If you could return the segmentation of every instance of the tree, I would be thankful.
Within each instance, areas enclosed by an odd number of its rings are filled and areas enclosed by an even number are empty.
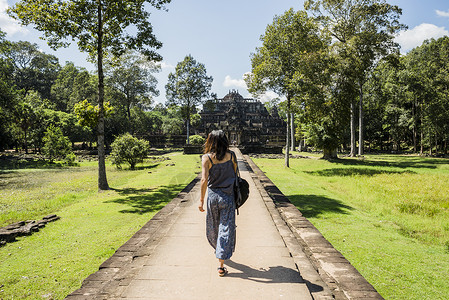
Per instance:
[[[305,58],[309,52],[313,52],[322,46],[322,42],[318,34],[319,33],[317,25],[304,11],[295,12],[291,9],[280,16],[275,17],[272,24],[268,25],[265,31],[265,34],[261,36],[262,46],[256,49],[256,53],[252,55],[251,59],[252,67],[252,74],[246,77],[247,84],[251,93],[260,93],[268,89],[272,90],[278,94],[287,98],[287,135],[285,153],[285,166],[289,167],[290,130],[291,122],[291,101],[297,94],[298,90],[293,87],[293,81],[301,76],[307,66]]]
[[[96,101],[95,97],[95,86],[91,79],[92,75],[89,74],[87,70],[75,66],[73,62],[66,62],[66,64],[58,73],[57,78],[51,88],[52,101],[55,103],[56,109],[67,112],[71,112],[75,103],[77,103],[86,99],[90,101]]]
[[[159,92],[157,89],[157,79],[150,73],[158,72],[161,68],[153,62],[146,59],[132,52],[128,52],[123,55],[113,60],[108,64],[107,69],[108,78],[106,83],[113,89],[113,105],[117,107],[123,107],[130,122],[131,118],[131,107],[139,106],[142,108],[146,108],[151,105],[153,96],[158,96]]]
[[[52,161],[56,158],[65,158],[67,155],[72,153],[69,139],[63,135],[61,128],[50,125],[47,129],[43,138],[44,145],[42,149],[43,153]]]
[[[28,137],[29,131],[35,123],[37,119],[37,115],[33,107],[30,103],[26,101],[21,101],[18,106],[17,104],[15,116],[16,120],[16,123],[21,130],[23,136],[23,140],[22,138],[24,148],[26,153],[28,153]]]
[[[196,106],[202,103],[209,95],[213,79],[211,76],[207,76],[206,69],[204,64],[197,62],[191,55],[187,55],[183,61],[178,63],[175,70],[175,73],[170,73],[168,77],[168,82],[165,87],[168,105],[177,105],[181,106],[186,119],[187,131],[187,144],[189,144],[189,140],[190,120],[192,112],[196,112]]]
[[[131,110],[131,114],[133,121],[134,131],[137,136],[152,135],[162,133],[162,127],[163,121],[162,117],[158,112],[152,111],[144,111],[137,107]]]
[[[77,116],[79,124],[83,126],[94,128],[98,127],[99,117],[99,113],[100,109],[98,105],[96,106],[90,103],[86,99],[76,104],[74,108],[74,111]],[[113,107],[109,105],[109,101],[104,104],[104,111],[106,116],[113,111]]]
[[[321,23],[324,30],[329,32],[336,42],[334,43],[335,49],[343,61],[341,74],[347,78],[348,82],[353,82],[346,87],[355,90],[351,94],[359,96],[359,155],[363,155],[363,87],[369,76],[370,71],[376,61],[390,52],[397,50],[397,44],[393,41],[395,33],[406,27],[398,22],[402,11],[398,6],[387,4],[385,0],[307,0],[304,4],[305,8],[313,13]],[[351,156],[355,156],[355,103],[352,99],[351,104]]]
[[[111,155],[113,164],[115,164],[119,169],[123,163],[128,163],[133,171],[137,163],[141,163],[147,157],[149,149],[149,145],[148,141],[142,140],[135,137],[128,133],[126,133],[118,137],[115,140],[111,145],[112,150]]]
[[[30,90],[38,91],[43,98],[50,99],[50,90],[57,76],[60,66],[57,58],[53,55],[46,54],[40,51],[37,45],[26,41],[20,41],[18,42],[8,42],[2,54],[6,58],[7,58],[12,67],[13,79],[18,89],[23,89],[25,95]]]
[[[9,128],[10,124],[16,119],[13,116],[16,109],[17,101],[16,92],[13,88],[14,84],[12,78],[12,67],[8,60],[0,56],[0,151],[10,146],[12,136],[11,136]],[[8,46],[8,42],[5,39],[5,33],[0,30],[0,53],[4,53],[4,52]]]
[[[150,14],[145,9],[145,3],[149,4],[157,9],[165,9],[164,5],[171,2],[171,0],[127,0],[119,1],[87,0],[83,1],[75,0],[60,1],[56,0],[21,0],[7,11],[14,18],[21,21],[23,25],[33,25],[37,30],[42,31],[50,46],[55,49],[69,45],[68,39],[78,40],[78,46],[81,51],[88,53],[97,64],[98,84],[98,97],[99,113],[97,134],[98,138],[98,190],[109,190],[106,174],[104,140],[104,82],[103,61],[104,53],[108,52],[117,57],[123,54],[127,48],[139,51],[151,60],[161,60],[161,56],[152,49],[159,49],[162,45],[153,34],[151,24],[148,20]],[[134,36],[129,32],[135,32]]]

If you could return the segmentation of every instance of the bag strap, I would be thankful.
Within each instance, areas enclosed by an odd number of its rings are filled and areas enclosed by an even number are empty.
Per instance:
[[[239,182],[240,174],[238,166],[238,162],[235,154],[233,151],[229,151],[231,152],[231,160],[233,156],[235,159],[236,164],[235,177],[235,183],[239,189]],[[239,215],[239,210],[236,206],[237,215]]]
[[[214,164],[210,156],[210,154],[207,155],[212,165],[214,165]]]
[[[236,177],[240,177],[240,171],[239,173],[238,163],[235,153],[233,151],[229,151],[231,152],[231,160],[233,156],[235,159],[236,164],[236,168],[235,173],[236,173]]]

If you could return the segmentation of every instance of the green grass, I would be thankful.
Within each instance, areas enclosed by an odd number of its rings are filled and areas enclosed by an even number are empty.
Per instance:
[[[380,293],[385,299],[449,299],[449,283],[447,279],[449,272],[449,164],[448,159],[426,158],[414,156],[384,155],[366,155],[364,159],[355,159],[347,158],[331,161],[312,159],[291,159],[291,169],[283,168],[284,160],[260,159],[253,160],[280,189],[322,233],[362,274]]]
[[[113,190],[97,193],[97,171],[95,162],[82,162],[79,167],[59,169],[22,169],[1,172],[0,199],[0,218],[2,225],[23,219],[39,219],[50,213],[55,213],[62,218],[54,223],[48,224],[45,228],[31,236],[18,238],[17,242],[8,244],[0,249],[0,299],[62,299],[68,294],[81,286],[82,281],[90,274],[98,270],[98,266],[109,257],[167,203],[179,193],[196,175],[200,170],[200,157],[196,155],[183,155],[179,152],[166,155],[172,160],[161,161],[147,161],[135,171],[119,170],[109,165],[107,169],[108,181]]]

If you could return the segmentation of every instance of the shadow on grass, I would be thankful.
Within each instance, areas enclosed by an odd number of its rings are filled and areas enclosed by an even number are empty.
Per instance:
[[[341,201],[323,196],[317,195],[290,195],[286,197],[298,208],[304,217],[309,218],[313,217],[317,217],[324,213],[331,212],[331,213],[348,214],[350,210],[353,210],[353,208],[349,206],[342,203]]]
[[[129,208],[119,211],[122,213],[144,214],[150,212],[155,212],[160,210],[178,194],[185,186],[185,184],[174,184],[172,185],[167,185],[156,188],[140,189],[131,188],[119,189],[114,189],[120,195],[125,197],[106,201],[106,203],[116,203],[128,206]]]
[[[371,176],[381,174],[402,174],[406,173],[411,174],[415,174],[417,173],[412,171],[406,170],[402,171],[384,170],[375,169],[367,168],[334,168],[332,169],[327,169],[316,171],[306,171],[306,173],[313,175],[330,177],[333,176]]]
[[[445,164],[449,164],[449,160],[445,159],[437,158],[407,157],[394,157],[394,160],[388,160],[393,158],[384,157],[383,160],[361,159],[342,158],[329,160],[329,162],[337,164],[356,166],[386,167],[401,168],[403,169],[408,168],[422,168],[433,169],[437,168],[437,165]]]
[[[58,162],[51,162],[44,160],[26,160],[22,159],[18,160],[12,159],[1,159],[0,162],[0,171],[6,170],[19,169],[54,169],[67,168],[68,166],[62,163]]]

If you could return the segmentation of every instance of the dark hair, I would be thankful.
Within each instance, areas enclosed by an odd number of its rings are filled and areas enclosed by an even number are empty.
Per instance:
[[[222,160],[226,154],[228,150],[229,146],[229,142],[226,136],[222,130],[213,130],[208,136],[206,142],[205,141],[204,153],[214,153],[217,160]]]

